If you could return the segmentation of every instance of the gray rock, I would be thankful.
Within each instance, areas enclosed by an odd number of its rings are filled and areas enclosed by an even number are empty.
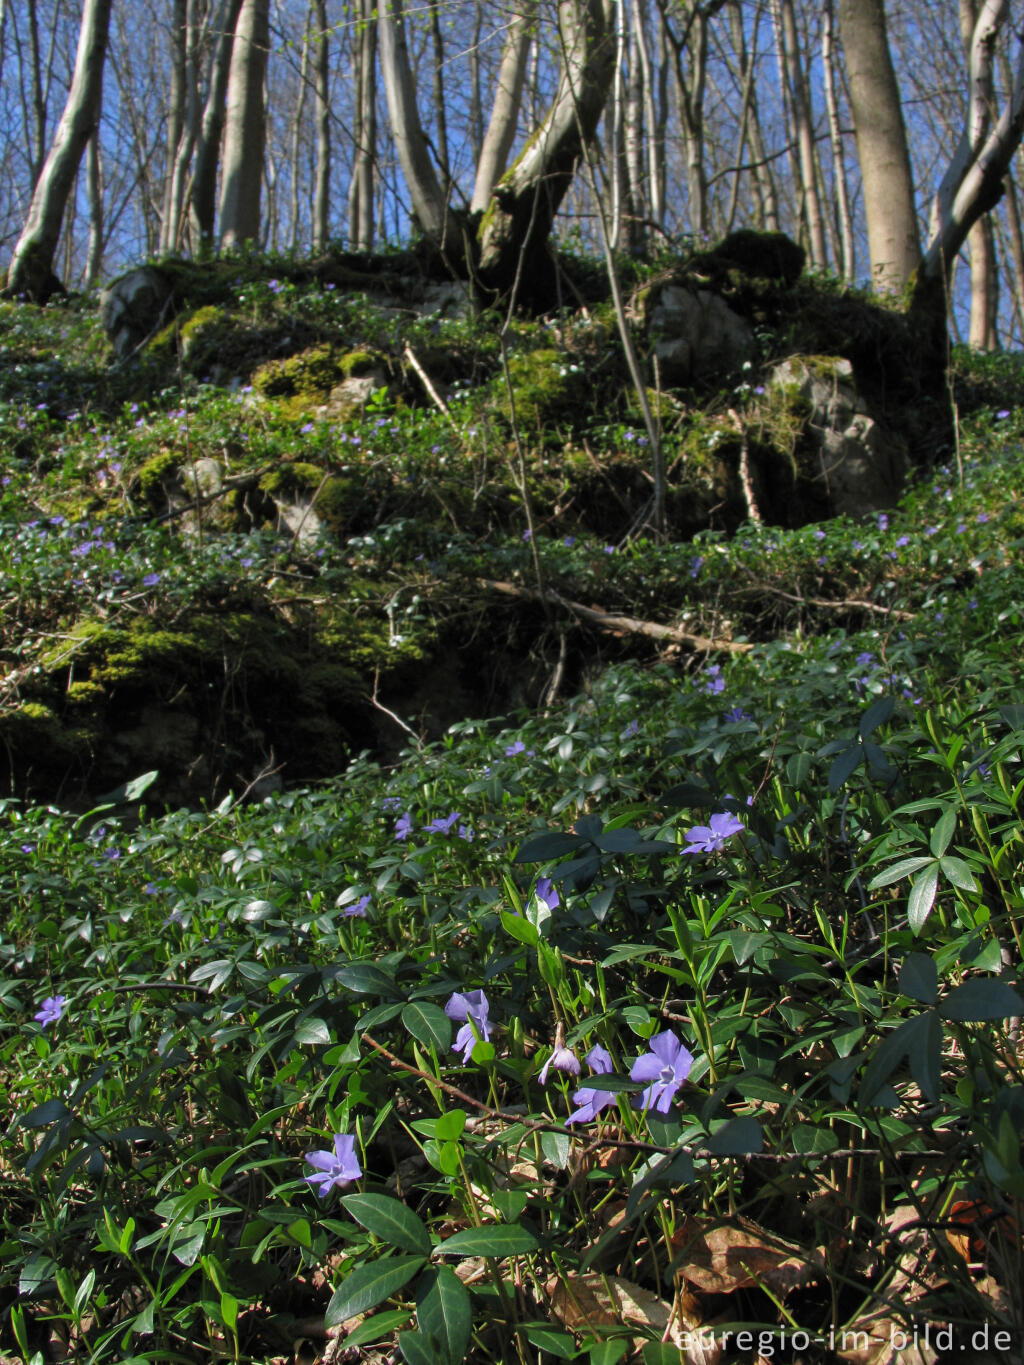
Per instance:
[[[373,393],[388,386],[388,377],[382,368],[376,368],[367,374],[348,377],[332,389],[325,404],[320,409],[321,414],[328,420],[344,420],[363,410]]]
[[[152,266],[140,266],[115,279],[101,294],[100,307],[101,323],[119,359],[127,358],[165,322],[173,292],[171,284],[160,270]]]
[[[767,385],[784,388],[791,401],[795,396],[808,412],[802,438],[804,447],[803,466],[810,464],[815,471],[812,477],[822,481],[834,514],[858,517],[892,507],[899,495],[908,467],[907,451],[901,440],[878,423],[856,386],[851,362],[841,357],[796,357],[781,362],[770,374]]]
[[[708,290],[694,290],[678,285],[666,285],[657,289],[648,306],[647,325],[649,338],[659,365],[662,382],[668,385],[684,384],[725,376],[739,371],[757,356],[757,342],[751,325],[731,309],[719,295]]]

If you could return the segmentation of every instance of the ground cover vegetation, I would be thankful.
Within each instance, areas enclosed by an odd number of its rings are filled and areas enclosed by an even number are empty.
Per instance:
[[[864,519],[744,518],[736,428],[798,464],[800,417],[763,389],[759,364],[721,390],[656,392],[677,526],[716,480],[694,537],[661,543],[642,535],[651,455],[600,306],[498,331],[488,320],[400,319],[272,263],[241,278],[212,350],[186,353],[184,329],[112,367],[88,304],[7,305],[0,384],[3,745],[10,779],[0,814],[0,1086],[9,1118],[0,1142],[0,1339],[8,1356],[34,1361],[346,1360],[671,1362],[769,1358],[882,1362],[916,1339],[923,1360],[964,1345],[1020,1354],[1024,1104],[1019,1031],[1024,710],[1019,694],[1022,372],[1016,358],[953,356],[948,445],[920,467],[897,508]],[[385,380],[348,411],[328,410],[353,354],[375,357]]]

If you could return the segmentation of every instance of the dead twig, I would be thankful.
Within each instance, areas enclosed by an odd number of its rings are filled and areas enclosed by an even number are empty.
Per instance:
[[[480,585],[490,590],[526,600],[545,601],[562,609],[609,632],[638,635],[660,641],[687,646],[696,652],[722,652],[736,654],[747,653],[753,648],[753,644],[720,638],[705,637],[676,627],[592,608],[563,597],[551,588],[545,590],[543,597],[539,591],[505,581],[480,579]]]

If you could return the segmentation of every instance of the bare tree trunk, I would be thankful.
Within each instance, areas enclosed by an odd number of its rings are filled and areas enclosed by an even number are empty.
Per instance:
[[[174,154],[165,206],[163,249],[168,252],[180,250],[182,243],[183,214],[189,166],[199,133],[199,74],[200,0],[187,0],[185,83],[185,92],[182,130]]]
[[[192,250],[200,254],[211,249],[214,238],[217,174],[232,51],[242,0],[221,0],[214,26],[215,45],[211,60],[209,83],[196,147],[190,205],[190,225],[193,237]]]
[[[744,84],[744,101],[743,116],[750,148],[752,168],[760,211],[759,224],[764,231],[779,231],[779,222],[776,189],[760,126],[755,76],[757,65],[757,48],[763,0],[758,1],[749,31],[750,39],[749,48],[741,0],[731,0],[729,7],[730,31],[734,50],[739,57],[739,68]],[[739,177],[737,176],[727,218],[727,230],[731,230],[738,207]]]
[[[469,108],[468,113],[469,135],[474,165],[480,164],[484,133],[481,86],[480,51],[484,21],[482,4],[477,0],[474,10],[473,31],[469,54]]]
[[[103,185],[98,128],[88,143],[86,164],[87,176],[87,190],[90,218],[88,251],[85,278],[86,290],[93,290],[101,275],[104,244],[104,222]]]
[[[506,38],[489,123],[480,149],[470,212],[483,212],[489,203],[495,184],[504,171],[516,135],[531,39],[533,3],[525,4],[510,26]]]
[[[446,230],[449,225],[446,197],[436,174],[416,104],[416,89],[408,54],[401,0],[382,0],[378,23],[380,62],[396,151],[410,195],[414,216],[425,235],[441,247],[445,245]]]
[[[439,5],[436,0],[432,0],[429,7],[433,60],[432,69],[436,132],[436,150],[441,175],[444,196],[447,203],[451,192],[452,182],[449,154],[444,79],[444,47],[440,24]]]
[[[982,352],[999,350],[997,321],[998,301],[998,273],[991,215],[986,214],[975,223],[968,234],[971,285],[968,345],[973,350]]]
[[[158,251],[163,255],[173,250],[177,227],[176,216],[174,212],[175,170],[177,155],[184,131],[187,77],[188,27],[188,0],[174,0],[171,33],[170,85],[167,114],[165,163],[160,232]]]
[[[664,96],[666,64],[663,60],[658,67],[662,97],[656,106],[651,57],[647,46],[646,11],[644,4],[635,2],[632,9],[635,50],[637,55],[647,128],[647,175],[646,212],[650,222],[660,228],[664,226],[666,172],[665,167],[665,135],[667,123],[667,106]]]
[[[783,50],[794,127],[798,148],[800,174],[799,181],[809,249],[811,267],[823,269],[829,264],[818,185],[818,170],[809,92],[794,13],[793,0],[778,0]]]
[[[61,287],[52,269],[65,211],[83,152],[97,129],[112,0],[84,0],[75,66],[67,101],[53,142],[34,191],[24,229],[15,248],[6,281],[7,291],[13,294],[24,293],[36,301],[43,301]]]
[[[625,2],[621,0],[615,7],[616,49],[613,79],[608,108],[605,118],[607,174],[610,182],[611,200],[606,221],[607,247],[613,253],[620,249],[627,198],[624,136],[625,102],[626,26]]]
[[[1006,205],[1010,250],[1009,254],[1013,264],[1013,289],[1015,306],[1018,322],[1018,344],[1024,340],[1024,233],[1022,229],[1021,218],[1016,189],[1012,177],[1008,175],[1006,181]]]
[[[704,106],[707,65],[708,29],[710,19],[724,7],[725,0],[687,0],[682,12],[683,27],[681,33],[676,33],[670,22],[668,0],[658,0],[663,31],[672,50],[687,167],[689,224],[691,232],[698,238],[704,238],[708,231],[708,192],[705,159]],[[689,56],[689,72],[684,66],[684,52]]]
[[[309,75],[309,57],[312,38],[312,5],[307,13],[300,64],[299,87],[291,130],[290,168],[290,247],[293,253],[298,251],[300,239],[299,234],[300,204],[299,188],[300,176],[300,157],[302,146],[302,121],[304,113]]]
[[[317,149],[313,234],[313,248],[324,249],[329,238],[329,221],[331,154],[329,66],[326,0],[313,0],[316,28],[315,94],[316,102]]]
[[[899,93],[889,49],[883,0],[840,0],[840,24],[863,188],[872,273],[880,289],[896,292],[904,289],[921,259],[911,170]]]
[[[232,51],[224,132],[222,183],[219,209],[221,247],[228,248],[259,242],[260,210],[266,131],[264,103],[264,83],[269,45],[269,0],[243,0]]]
[[[855,277],[855,256],[853,222],[849,199],[843,143],[836,89],[836,73],[833,34],[833,0],[828,0],[823,12],[822,47],[822,68],[833,164],[833,179],[835,190],[835,213],[841,241],[841,273],[844,280],[851,283]]]
[[[640,48],[641,32],[634,21],[629,27],[626,62],[626,83],[623,134],[627,195],[626,246],[632,255],[640,255],[646,247],[648,210],[645,188],[644,142],[644,63]],[[631,10],[634,17],[639,6],[635,0]]]
[[[369,251],[373,248],[375,219],[376,97],[376,46],[377,22],[374,13],[374,0],[361,0],[361,18],[358,31],[354,165],[349,196],[349,235],[357,250]]]
[[[595,132],[608,95],[614,68],[615,44],[611,26],[614,0],[563,0],[559,7],[559,42],[563,62],[554,101],[513,168],[498,182],[483,221],[480,236],[480,272],[487,286],[505,292],[519,279],[528,287],[542,292],[549,285],[551,269],[546,247],[557,211],[573,178],[578,159]]]

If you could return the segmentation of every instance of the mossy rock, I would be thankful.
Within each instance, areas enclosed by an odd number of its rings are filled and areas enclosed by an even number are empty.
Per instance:
[[[308,348],[285,359],[269,361],[257,369],[252,376],[253,388],[266,398],[285,398],[302,397],[315,402],[324,402],[334,388],[346,379],[368,375],[384,365],[383,359],[379,354],[366,350],[340,351],[330,343],[323,343]]]
[[[158,515],[163,513],[180,499],[182,491],[179,473],[183,458],[179,452],[164,449],[150,458],[136,471],[129,490],[139,497],[149,511]]]
[[[496,408],[510,421],[514,418],[521,431],[529,438],[545,429],[563,427],[575,416],[581,415],[589,408],[593,397],[589,378],[584,368],[561,351],[549,348],[513,354],[509,359],[508,367],[512,390],[511,401],[503,376],[493,381]]]

